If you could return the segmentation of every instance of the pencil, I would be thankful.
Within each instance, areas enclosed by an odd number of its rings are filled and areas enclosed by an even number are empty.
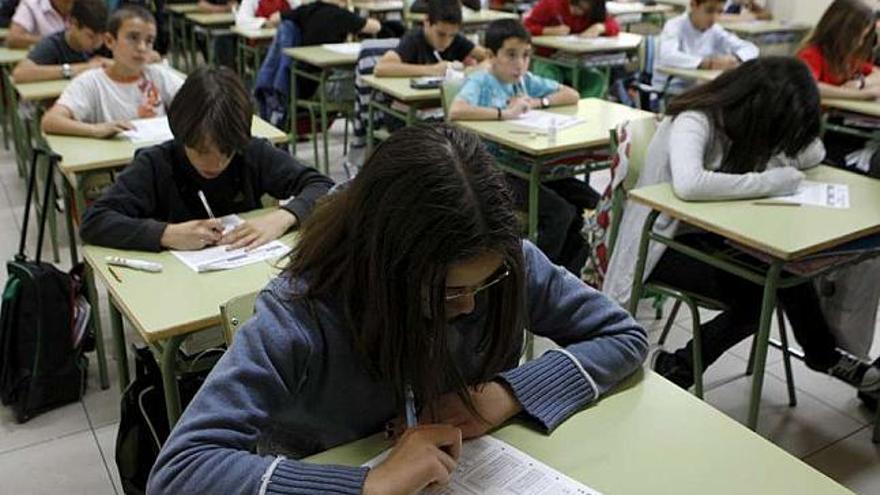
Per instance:
[[[116,282],[122,283],[122,279],[121,278],[116,271],[112,266],[108,266],[108,270],[113,277],[118,281]]]
[[[788,202],[782,201],[756,201],[752,203],[753,205],[774,206],[794,206],[798,207],[802,206],[801,203]]]

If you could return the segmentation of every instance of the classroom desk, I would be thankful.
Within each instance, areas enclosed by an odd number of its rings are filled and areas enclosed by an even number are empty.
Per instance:
[[[697,69],[689,69],[670,67],[660,66],[656,70],[672,77],[668,79],[679,78],[684,80],[698,82],[702,83],[711,81],[718,77],[723,71],[719,70]]]
[[[379,77],[372,75],[363,76],[363,80],[373,91],[368,107],[368,121],[367,142],[368,150],[372,147],[374,140],[374,127],[373,120],[375,111],[380,111],[401,121],[408,126],[413,124],[417,119],[417,113],[420,109],[429,108],[435,108],[441,106],[441,89],[413,89],[410,85],[411,77]],[[380,101],[375,97],[377,92],[387,95],[392,101],[387,103]],[[405,106],[405,110],[398,107],[395,103]]]
[[[597,404],[577,413],[564,422],[550,435],[541,434],[532,426],[520,421],[514,421],[491,434],[604,495],[742,495],[808,494],[812,495],[853,494],[849,490],[823,474],[652,372],[646,370],[627,380],[615,391],[601,399]],[[360,465],[388,447],[379,434],[304,459],[318,464]]]
[[[9,32],[9,29],[7,28],[0,28],[0,41],[5,41],[8,36]]]
[[[275,261],[265,261],[230,270],[196,273],[167,251],[157,253],[130,251],[87,245],[82,249],[90,276],[97,275],[107,289],[110,306],[111,322],[121,390],[129,383],[129,376],[122,319],[123,315],[134,327],[142,338],[156,353],[161,367],[169,424],[173,426],[182,411],[176,380],[178,349],[185,339],[193,333],[219,325],[220,321],[219,307],[231,298],[260,290],[280,271]],[[158,262],[163,265],[162,273],[151,273],[117,267],[113,270],[119,275],[121,282],[110,273],[104,260],[106,256],[121,256]],[[295,234],[290,232],[280,240],[292,246]],[[240,215],[245,218],[266,214],[267,209]],[[99,315],[97,304],[93,302],[93,314]]]
[[[632,24],[643,22],[650,22],[662,28],[667,16],[675,12],[674,6],[664,4],[646,5],[640,2],[614,2],[610,1],[606,3],[606,7],[608,14],[614,15],[620,25],[627,31]]]
[[[584,155],[588,152],[605,149],[610,143],[609,131],[624,121],[653,117],[651,113],[596,98],[586,98],[579,101],[577,105],[551,108],[546,111],[567,115],[577,115],[585,122],[558,131],[555,143],[551,143],[547,134],[521,135],[523,127],[516,126],[515,121],[456,121],[457,125],[475,132],[485,140],[499,145],[501,149],[500,167],[507,172],[529,181],[528,236],[534,242],[537,237],[538,190],[541,181],[560,178],[555,167],[548,166],[567,157]],[[597,167],[595,163],[582,170],[575,167],[565,167],[562,177],[586,172]]]
[[[402,19],[405,9],[405,3],[401,0],[355,0],[349,3],[357,11],[363,12],[365,16],[377,16],[384,17],[393,13],[399,13]]]
[[[276,34],[276,28],[244,29],[238,26],[232,26],[231,31],[237,35],[237,63],[239,75],[244,78],[249,70],[253,75],[255,80],[263,59]]]
[[[328,82],[355,78],[353,70],[358,58],[358,53],[344,53],[331,50],[319,45],[283,49],[283,53],[294,61],[290,64],[291,78],[290,110],[291,128],[290,142],[295,156],[298,133],[296,122],[297,108],[302,107],[308,109],[312,124],[312,129],[316,129],[314,115],[316,109],[319,113],[324,155],[323,172],[329,176],[329,142],[326,130],[328,126],[328,113],[332,111],[351,113],[353,102],[338,101],[330,102],[327,92]],[[309,99],[299,99],[296,90],[296,81],[298,76],[318,83],[315,95]],[[313,131],[312,138],[314,149],[315,166],[320,167],[317,134]],[[317,75],[301,65],[306,64],[318,68]],[[330,77],[334,70],[338,73]]]
[[[746,40],[750,41],[758,46],[762,56],[772,55],[792,56],[803,38],[812,27],[808,24],[773,20],[753,20],[755,21],[720,22],[727,30]]]
[[[754,368],[748,425],[753,431],[757,427],[771,319],[776,302],[776,289],[800,284],[818,274],[795,276],[783,271],[785,263],[837,246],[851,240],[880,232],[880,181],[827,166],[819,166],[805,172],[809,180],[849,185],[851,207],[847,209],[755,205],[753,200],[707,202],[688,202],[676,198],[669,182],[632,190],[628,195],[629,199],[653,209],[643,227],[629,310],[634,314],[641,295],[648,241],[660,242],[682,253],[744,278],[764,288],[759,330],[755,337]],[[747,266],[681,244],[652,232],[653,224],[661,213],[722,236],[750,249],[763,253],[770,258],[767,266]]]
[[[596,61],[595,56],[622,53],[631,53],[637,51],[644,37],[637,34],[623,32],[613,37],[602,37],[591,39],[585,39],[574,42],[570,41],[566,36],[537,36],[532,39],[532,45],[539,48],[554,50],[551,56],[533,55],[532,60],[538,60],[572,72],[572,84],[573,88],[579,88],[580,69],[586,67],[593,67],[601,70],[604,78],[603,88],[607,89],[610,76],[610,66],[621,64],[604,61]]]
[[[191,59],[191,69],[196,67],[196,32],[199,28],[204,31],[206,39],[207,51],[207,64],[215,64],[215,58],[214,37],[234,24],[234,15],[232,12],[210,13],[191,12],[184,14],[185,21],[193,26],[189,31],[189,39],[190,41],[189,52]]]
[[[185,69],[179,64],[179,55],[183,55],[184,62],[187,60],[189,47],[189,37],[184,16],[185,14],[198,12],[198,3],[186,3],[184,4],[177,4],[167,5],[165,9],[167,15],[169,30],[169,50],[171,54],[171,62],[174,67],[181,70]]]
[[[877,100],[867,101],[840,99],[823,99],[822,104],[824,107],[856,113],[868,116],[880,118],[880,104]]]

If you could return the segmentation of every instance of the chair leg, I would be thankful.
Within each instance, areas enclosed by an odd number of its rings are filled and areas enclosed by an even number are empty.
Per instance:
[[[658,345],[663,346],[674,322],[683,300],[678,299],[675,303],[667,320],[662,333],[658,341]]]
[[[655,320],[661,320],[663,317],[663,306],[666,300],[666,297],[662,295],[656,295],[653,299],[652,305],[655,311]]]
[[[757,339],[753,338],[751,347],[749,355],[749,358],[745,375],[750,377],[753,373],[754,367],[754,357],[756,349],[757,343]]]
[[[703,371],[702,348],[699,311],[696,305],[691,301],[687,302],[692,318],[692,354],[695,394],[698,398],[703,399]]]
[[[793,374],[791,366],[791,359],[783,310],[777,306],[777,315],[783,358],[783,362],[785,371],[790,407],[797,406],[797,401]]]

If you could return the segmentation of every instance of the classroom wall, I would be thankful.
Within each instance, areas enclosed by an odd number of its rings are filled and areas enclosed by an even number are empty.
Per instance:
[[[787,20],[804,22],[812,24],[817,23],[823,12],[831,2],[831,0],[767,0],[774,14],[774,18]]]

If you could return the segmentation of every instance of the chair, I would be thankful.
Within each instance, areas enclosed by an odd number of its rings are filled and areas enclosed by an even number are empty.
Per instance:
[[[611,132],[612,149],[616,155],[611,168],[612,179],[610,185],[610,223],[608,231],[608,251],[604,267],[613,252],[627,192],[636,185],[646,158],[647,150],[659,122],[654,117],[624,123]],[[695,396],[703,399],[703,365],[701,349],[701,327],[700,308],[716,311],[723,311],[727,309],[725,304],[707,297],[664,284],[646,281],[644,287],[647,294],[676,300],[658,343],[663,345],[682,304],[686,304],[691,314],[693,341],[693,355]],[[781,343],[776,346],[782,349],[783,354],[790,407],[797,404],[790,362],[790,354],[782,309],[777,306],[777,313]],[[752,350],[746,374],[752,374],[755,341]],[[607,199],[609,191],[602,197]]]
[[[255,303],[256,298],[259,292],[253,292],[248,294],[237,296],[220,305],[221,324],[227,346],[231,346],[235,332],[247,321],[253,316]]]

